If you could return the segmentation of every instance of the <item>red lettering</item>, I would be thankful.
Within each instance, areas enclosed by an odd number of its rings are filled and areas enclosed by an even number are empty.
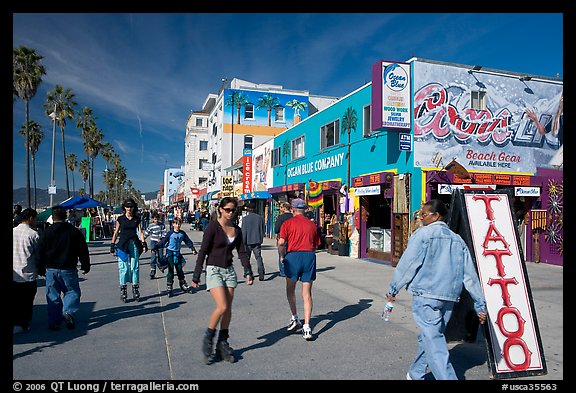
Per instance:
[[[509,368],[515,371],[522,371],[527,369],[530,364],[530,360],[532,353],[527,346],[527,345],[522,339],[517,337],[507,339],[504,343],[503,350],[502,354],[505,361]],[[510,349],[513,345],[520,346],[524,355],[524,362],[520,364],[513,363],[509,355]]]
[[[493,222],[490,222],[488,230],[484,240],[483,246],[486,250],[488,246],[488,242],[493,241],[500,241],[504,244],[506,249],[508,249],[509,245],[504,238],[497,229]]]
[[[499,195],[486,195],[476,194],[472,197],[474,201],[480,200],[484,202],[485,206],[486,216],[489,221],[493,221],[494,220],[494,216],[493,214],[494,212],[491,206],[491,202],[494,201],[500,201],[500,198],[501,199]]]
[[[493,286],[491,285],[496,284],[500,286],[504,305],[508,307],[512,305],[510,299],[510,294],[507,288],[507,286],[511,284],[515,285],[519,283],[518,282],[515,278],[510,278],[506,279],[502,278],[496,279],[490,278],[488,282],[488,285]]]
[[[507,248],[504,250],[500,249],[496,249],[488,250],[490,249],[485,249],[483,253],[483,256],[494,256],[496,261],[496,266],[498,273],[500,277],[505,277],[504,266],[502,259],[502,255],[512,256],[510,255],[512,255],[511,251]]]

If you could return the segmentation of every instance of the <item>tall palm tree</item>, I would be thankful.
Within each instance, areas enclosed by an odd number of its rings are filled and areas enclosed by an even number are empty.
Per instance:
[[[104,136],[101,129],[99,129],[94,123],[90,128],[85,140],[84,145],[84,149],[88,156],[90,161],[90,196],[93,197],[94,195],[94,161],[96,157],[97,157],[102,146],[102,140]]]
[[[258,109],[265,108],[267,109],[268,121],[268,126],[271,126],[271,112],[272,108],[278,106],[280,102],[278,98],[277,97],[267,94],[263,96],[262,96],[258,99],[257,108]]]
[[[290,145],[290,141],[286,138],[282,147],[282,156],[285,157],[285,178],[284,185],[287,185],[287,169],[288,161],[291,151]]]
[[[34,209],[37,209],[37,192],[35,160],[35,156],[44,137],[44,133],[41,126],[33,120],[30,120],[27,128],[23,125],[19,132],[24,137],[26,137],[26,130],[28,130],[28,148],[29,148],[32,161],[33,174],[34,190]]]
[[[73,153],[71,153],[67,155],[67,160],[66,160],[68,168],[72,173],[73,193],[74,195],[75,193],[75,182],[74,173],[79,164],[77,160],[77,156]]]
[[[114,150],[113,145],[109,142],[103,142],[101,149],[101,154],[106,164],[103,177],[104,179],[104,183],[106,188],[105,195],[109,195],[109,180],[110,172],[108,168],[110,164],[114,154]],[[109,196],[103,200],[107,200],[110,205],[111,202]]]
[[[68,168],[66,164],[65,135],[66,119],[72,120],[75,116],[75,107],[77,104],[74,99],[75,96],[71,89],[65,89],[60,85],[56,85],[53,90],[48,92],[46,101],[44,105],[46,109],[46,114],[49,115],[54,109],[52,108],[56,107],[56,121],[61,130],[62,140],[62,148],[65,171],[66,181],[67,196],[70,197],[69,183],[68,178]]]
[[[90,171],[90,163],[87,159],[83,159],[80,163],[79,167],[79,171],[83,180],[84,186],[82,190],[81,194],[84,194],[86,189],[86,183],[89,177]]]
[[[347,183],[346,202],[346,206],[345,211],[348,212],[349,204],[348,200],[351,186],[350,183],[350,164],[351,160],[350,153],[350,142],[351,130],[356,130],[357,126],[357,114],[356,110],[352,107],[348,107],[345,112],[343,116],[342,123],[342,132],[347,131],[348,138],[347,149],[348,160],[347,175]]]
[[[304,110],[306,108],[307,104],[306,102],[301,102],[296,99],[293,99],[293,100],[286,103],[286,105],[290,107],[294,110],[293,119],[293,123],[296,124],[296,118],[300,119],[300,110]]]
[[[41,63],[43,56],[39,55],[36,50],[23,46],[13,49],[13,91],[25,104],[25,120],[26,166],[26,205],[30,208],[30,165],[29,128],[29,102],[36,94],[39,86],[42,81],[42,75],[46,74],[45,68]]]

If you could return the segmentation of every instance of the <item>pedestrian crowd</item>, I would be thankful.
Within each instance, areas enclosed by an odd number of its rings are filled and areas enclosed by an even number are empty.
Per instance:
[[[259,281],[265,281],[265,271],[261,250],[265,232],[264,220],[255,210],[254,205],[247,204],[242,215],[236,198],[226,197],[221,199],[211,216],[199,212],[182,214],[170,212],[166,215],[167,227],[160,213],[139,214],[137,202],[130,197],[122,203],[123,213],[116,218],[109,251],[117,258],[121,302],[128,302],[128,285],[131,285],[133,301],[140,301],[139,280],[141,254],[148,252],[147,237],[150,242],[151,260],[149,278],[156,279],[156,270],[168,270],[166,277],[166,295],[171,298],[175,274],[182,292],[191,293],[199,288],[203,272],[207,291],[213,299],[214,307],[208,317],[207,327],[199,345],[208,365],[218,360],[235,361],[234,351],[229,343],[233,298],[239,282],[233,262],[235,252],[240,261],[246,285],[253,286],[254,276],[251,265],[251,255],[255,256]],[[474,309],[481,324],[487,320],[486,303],[470,252],[462,238],[450,230],[445,221],[448,211],[441,200],[429,200],[419,212],[421,226],[411,234],[406,248],[397,265],[384,298],[393,303],[403,287],[411,293],[413,318],[420,330],[417,341],[418,352],[406,375],[407,379],[424,379],[428,371],[437,379],[457,379],[450,360],[444,332],[463,288],[467,290],[474,302]],[[72,223],[64,207],[52,206],[53,224],[38,234],[36,210],[15,205],[13,217],[13,291],[16,295],[11,315],[14,334],[29,332],[37,288],[37,276],[46,278],[47,323],[49,330],[59,330],[63,322],[68,329],[74,329],[81,298],[78,271],[87,274],[90,270],[90,258],[85,237]],[[286,331],[290,333],[299,332],[307,342],[313,340],[311,321],[313,313],[312,287],[316,277],[316,250],[322,245],[316,223],[306,215],[307,205],[303,199],[297,198],[281,204],[274,231],[277,243],[279,275],[285,278],[287,300],[290,317]],[[180,251],[184,244],[198,257],[193,265],[192,283],[188,286],[184,273],[185,260]],[[204,232],[198,251],[182,227],[184,220]],[[298,315],[296,287],[301,282],[302,320]]]

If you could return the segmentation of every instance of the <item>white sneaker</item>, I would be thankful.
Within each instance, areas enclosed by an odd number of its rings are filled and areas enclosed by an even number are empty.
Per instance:
[[[308,341],[310,341],[312,338],[312,330],[309,328],[304,328],[303,331],[303,338]]]
[[[296,319],[291,319],[289,325],[287,329],[287,331],[291,332],[294,331],[299,331],[301,328],[302,330],[302,325],[300,321]]]
[[[413,380],[408,371],[406,375],[406,380]]]

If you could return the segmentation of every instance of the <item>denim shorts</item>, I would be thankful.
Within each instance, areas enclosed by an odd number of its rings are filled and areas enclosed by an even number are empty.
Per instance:
[[[236,288],[238,284],[237,276],[233,266],[230,266],[225,268],[211,265],[206,265],[206,286],[207,290],[217,287],[222,286],[230,288]]]

